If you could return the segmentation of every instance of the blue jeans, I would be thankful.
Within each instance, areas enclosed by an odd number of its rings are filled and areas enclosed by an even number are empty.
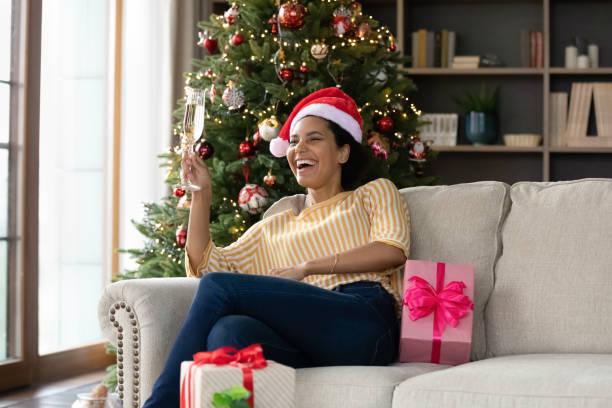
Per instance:
[[[255,343],[261,343],[265,358],[297,368],[316,366],[347,365],[387,365],[395,359],[398,347],[399,327],[395,309],[395,299],[377,282],[363,281],[339,286],[330,291],[305,283],[281,278],[233,273],[210,273],[203,276],[183,326],[174,344],[164,368],[143,408],[157,407],[161,408],[180,407],[180,366],[182,361],[191,360],[194,353],[205,350],[210,351],[230,345],[239,349]]]

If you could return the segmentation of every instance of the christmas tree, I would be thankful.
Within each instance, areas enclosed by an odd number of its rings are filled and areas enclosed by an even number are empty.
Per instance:
[[[423,165],[438,154],[418,139],[419,112],[407,96],[416,88],[400,69],[407,59],[397,52],[393,35],[370,16],[363,14],[360,3],[334,0],[300,2],[295,0],[283,3],[272,0],[252,0],[244,3],[232,2],[222,16],[213,14],[208,21],[199,23],[200,33],[199,45],[207,50],[208,56],[193,61],[196,71],[185,74],[185,86],[207,90],[204,139],[195,148],[208,165],[213,181],[213,202],[211,208],[211,234],[216,245],[224,246],[234,241],[250,226],[261,219],[261,212],[281,197],[306,192],[297,183],[285,159],[274,157],[269,150],[269,143],[276,136],[295,104],[313,91],[332,86],[339,87],[356,101],[364,121],[364,144],[368,146],[371,164],[364,182],[380,177],[390,178],[399,188],[438,183],[438,177],[424,176]],[[138,262],[138,270],[126,271],[118,278],[184,276],[184,249],[191,192],[177,188],[159,203],[145,204],[145,220],[133,224],[147,239],[144,249],[127,250]],[[168,170],[166,181],[171,187],[179,182],[181,154],[179,146],[160,156]],[[184,104],[181,100],[181,107],[175,111],[176,123],[174,129],[177,145],[181,134]]]

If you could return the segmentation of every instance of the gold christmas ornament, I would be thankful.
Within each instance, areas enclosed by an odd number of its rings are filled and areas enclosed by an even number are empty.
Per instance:
[[[314,58],[318,60],[324,59],[328,54],[329,48],[326,44],[322,43],[315,43],[311,48],[311,53]]]
[[[277,137],[280,132],[281,127],[279,122],[274,115],[266,119],[259,123],[258,127],[260,136],[266,141],[269,142],[276,137]]]

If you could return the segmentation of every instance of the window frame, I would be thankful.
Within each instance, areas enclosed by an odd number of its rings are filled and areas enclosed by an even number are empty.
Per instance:
[[[34,382],[54,380],[93,371],[114,363],[114,357],[106,355],[102,342],[40,356],[38,354],[38,208],[39,170],[38,166],[39,148],[42,0],[13,0],[13,34],[11,48],[10,110],[9,163],[9,201],[8,260],[9,290],[7,314],[11,325],[9,332],[9,344],[14,344],[20,357],[0,362],[0,391],[6,390],[30,384]],[[62,367],[61,371],[56,370],[58,366]]]

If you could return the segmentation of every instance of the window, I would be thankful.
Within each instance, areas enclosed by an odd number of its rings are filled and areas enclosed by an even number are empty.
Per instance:
[[[13,8],[10,1],[2,1],[0,5],[0,143],[0,300],[0,363],[15,356],[14,344],[10,341],[14,337],[10,330],[12,323],[9,318],[9,312],[11,308],[12,298],[8,293],[12,282],[9,259],[11,241],[9,227],[9,202],[10,198],[9,191],[9,165],[11,113],[11,90],[13,83],[11,76],[11,54],[13,31]]]
[[[105,213],[105,177],[108,170],[105,166],[105,110],[106,104],[107,0],[43,0],[42,5],[39,155],[39,274],[38,286],[39,300],[39,355],[102,341],[97,320],[97,306],[107,275],[103,269],[103,243],[106,232]]]

